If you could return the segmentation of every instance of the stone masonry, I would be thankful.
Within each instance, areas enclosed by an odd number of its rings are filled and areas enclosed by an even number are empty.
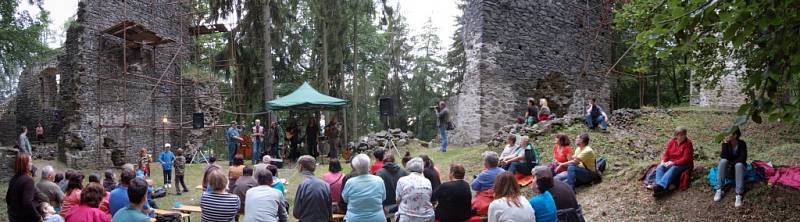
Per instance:
[[[743,70],[736,69],[735,60],[729,59],[726,63],[726,75],[720,78],[717,84],[714,88],[710,88],[700,82],[694,82],[690,85],[691,89],[690,104],[695,106],[718,107],[729,108],[734,107],[738,107],[745,102],[746,96],[742,91],[742,87],[736,74],[743,73]]]
[[[449,134],[451,142],[458,144],[473,144],[486,141],[503,126],[514,122],[525,113],[527,97],[546,98],[552,111],[558,116],[581,113],[591,97],[597,98],[599,104],[606,108],[610,97],[611,82],[605,75],[610,63],[611,44],[605,38],[610,34],[600,25],[603,16],[609,16],[597,0],[536,1],[524,0],[469,0],[465,11],[464,40],[467,63],[466,72],[460,93],[449,100],[452,119],[457,128]]]

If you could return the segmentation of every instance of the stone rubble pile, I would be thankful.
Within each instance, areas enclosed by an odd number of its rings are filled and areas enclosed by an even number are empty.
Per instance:
[[[404,132],[398,128],[393,129],[385,130],[370,133],[364,136],[359,137],[355,147],[360,151],[369,150],[376,147],[385,147],[390,146],[390,140],[393,141],[396,146],[401,147],[406,145],[414,138],[414,134],[410,131]]]
[[[621,108],[623,109],[618,109],[608,113],[610,116],[609,124],[619,127],[626,126],[633,124],[634,120],[640,116],[644,114],[654,113],[659,112],[669,112],[662,109],[647,108],[639,109]]]
[[[561,128],[570,126],[574,124],[580,124],[583,122],[583,118],[579,116],[569,115],[564,117],[538,123],[531,126],[525,126],[525,124],[512,124],[501,127],[496,134],[492,136],[491,140],[486,144],[490,147],[499,147],[504,144],[508,135],[523,135],[533,137],[545,134],[547,132]]]

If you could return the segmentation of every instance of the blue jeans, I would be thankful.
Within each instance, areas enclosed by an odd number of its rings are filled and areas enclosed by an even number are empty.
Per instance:
[[[583,167],[575,165],[571,165],[568,167],[567,174],[566,183],[574,189],[577,185],[590,184],[595,178],[595,173]]]
[[[606,130],[608,126],[606,121],[605,117],[601,115],[593,119],[591,115],[586,115],[585,118],[585,124],[591,129],[596,127],[595,124],[595,122],[599,124],[601,128],[601,129]]]
[[[687,166],[679,165],[673,165],[668,168],[663,165],[664,164],[659,164],[656,170],[656,176],[655,180],[656,184],[666,189],[671,184],[673,180],[679,176],[685,169],[686,171]]]
[[[228,155],[230,164],[232,165],[235,154],[236,156],[238,146],[237,145],[237,144],[233,142],[229,142],[231,143],[228,143]]]
[[[733,169],[734,167],[734,175],[733,173],[735,184],[735,192],[740,195],[744,193],[744,187],[745,173],[746,165],[742,163],[735,163]],[[718,166],[717,179],[718,189],[722,189],[725,179],[729,177],[730,172],[729,171],[729,167],[730,165],[728,159],[721,159]]]
[[[520,171],[521,172],[517,172],[524,175],[527,175],[531,173],[529,172],[525,172],[528,168],[525,162],[514,162],[510,164],[508,166],[508,172],[515,173],[518,171]]]
[[[449,142],[448,139],[447,134],[446,127],[439,127],[439,135],[441,139],[441,142],[440,151],[444,151],[443,152],[447,150],[448,142]]]
[[[263,141],[262,141],[258,139],[254,139],[253,141],[252,150],[252,163],[253,165],[258,163],[261,158],[261,149],[263,145]]]

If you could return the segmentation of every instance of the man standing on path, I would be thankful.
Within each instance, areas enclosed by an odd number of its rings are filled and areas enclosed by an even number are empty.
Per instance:
[[[236,121],[232,121],[230,127],[226,130],[225,135],[226,142],[228,147],[228,151],[229,163],[231,166],[233,163],[233,157],[236,155],[239,142],[243,140],[242,139],[239,135],[239,130],[237,127],[237,123]]]
[[[257,164],[261,157],[262,148],[264,144],[264,128],[265,127],[261,126],[261,122],[259,119],[255,119],[255,124],[252,128],[253,144],[252,161],[252,165],[253,165]]]
[[[19,149],[21,153],[25,153],[31,155],[32,157],[32,150],[31,145],[27,136],[27,134],[28,130],[26,126],[22,126],[21,131],[22,129],[22,132],[19,137]]]
[[[445,101],[440,101],[438,105],[434,109],[436,113],[437,119],[437,126],[439,134],[441,141],[440,152],[446,152],[448,144],[447,129],[449,122],[449,110],[447,109]]]

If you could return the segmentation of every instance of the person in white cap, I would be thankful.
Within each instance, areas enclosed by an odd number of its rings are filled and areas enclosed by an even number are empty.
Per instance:
[[[175,156],[173,152],[171,150],[171,146],[168,142],[164,145],[164,149],[161,153],[159,157],[159,160],[162,166],[164,179],[164,186],[168,188],[171,187],[172,170],[173,164],[174,159],[175,161]]]

